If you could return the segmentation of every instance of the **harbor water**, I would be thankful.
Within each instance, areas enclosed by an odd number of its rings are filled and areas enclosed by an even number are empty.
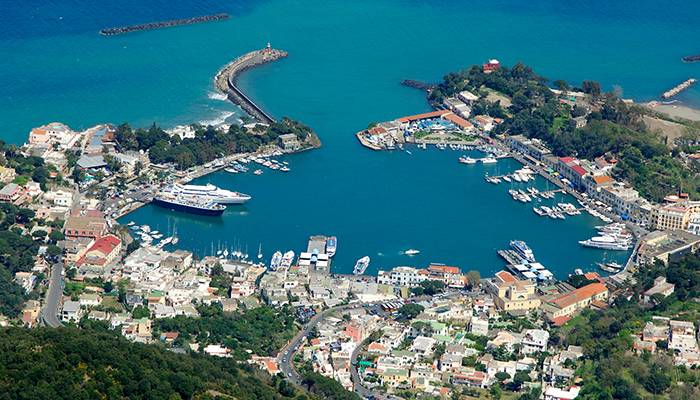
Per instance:
[[[347,2],[338,0],[190,1],[159,0],[93,4],[75,0],[4,3],[0,17],[0,56],[4,61],[0,69],[0,130],[3,141],[22,144],[31,128],[57,119],[79,130],[101,122],[129,122],[138,127],[155,122],[166,127],[200,121],[236,120],[241,112],[214,92],[212,80],[218,69],[237,56],[270,43],[289,52],[289,58],[245,73],[238,86],[273,116],[291,116],[313,127],[323,142],[323,149],[287,157],[293,172],[285,174],[267,170],[261,176],[218,173],[199,180],[248,193],[255,198],[244,207],[230,206],[222,218],[214,219],[172,213],[155,207],[145,207],[125,218],[163,231],[176,223],[182,246],[203,255],[214,246],[248,246],[248,253],[255,254],[260,243],[267,258],[276,249],[303,250],[309,234],[337,235],[339,240],[334,271],[349,272],[356,259],[367,254],[372,258],[368,273],[398,265],[424,266],[429,261],[448,263],[489,274],[502,267],[495,250],[507,247],[509,239],[526,240],[540,261],[561,277],[576,267],[588,269],[606,253],[580,247],[576,241],[591,237],[598,222],[586,214],[557,221],[536,216],[529,205],[518,204],[508,196],[506,184],[492,185],[482,180],[487,168],[502,173],[519,167],[510,159],[491,166],[457,164],[458,152],[413,149],[413,156],[403,152],[377,153],[359,147],[353,134],[373,122],[429,110],[422,92],[398,85],[403,78],[437,82],[443,74],[495,57],[507,65],[522,60],[547,77],[577,83],[584,79],[599,80],[606,91],[615,88],[638,101],[657,99],[662,92],[699,72],[700,64],[681,63],[680,57],[695,53],[700,30],[693,16],[700,12],[700,3],[683,1],[566,2],[502,0],[451,1],[365,0]],[[97,34],[101,28],[218,13],[230,13],[230,20],[108,37]],[[696,85],[677,97],[689,105],[700,106],[700,91]],[[411,258],[399,254],[410,247],[422,252]],[[624,254],[608,252],[608,258],[624,259]]]

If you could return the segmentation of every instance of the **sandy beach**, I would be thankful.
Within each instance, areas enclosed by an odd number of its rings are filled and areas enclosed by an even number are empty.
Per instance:
[[[664,104],[655,101],[651,102],[642,104],[647,107],[656,112],[663,113],[675,118],[680,118],[692,121],[700,121],[700,110],[686,106],[680,103],[668,104]]]

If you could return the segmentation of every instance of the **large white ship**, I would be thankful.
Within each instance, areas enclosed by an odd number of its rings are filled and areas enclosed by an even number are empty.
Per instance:
[[[169,192],[176,195],[180,195],[200,197],[208,197],[214,202],[220,204],[243,204],[252,198],[249,195],[242,193],[219,188],[216,186],[211,184],[203,185],[182,185],[177,183],[164,190],[165,192]]]

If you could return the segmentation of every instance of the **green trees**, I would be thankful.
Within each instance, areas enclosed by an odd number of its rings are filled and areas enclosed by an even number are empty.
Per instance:
[[[153,125],[147,129],[138,129],[134,130],[127,124],[123,124],[118,127],[114,137],[122,150],[141,150],[148,151],[151,161],[155,163],[174,163],[178,169],[182,170],[211,161],[224,155],[242,152],[252,152],[257,150],[260,146],[276,142],[280,134],[294,134],[302,142],[306,141],[311,131],[309,127],[288,118],[284,118],[280,121],[274,123],[265,129],[256,128],[255,133],[250,133],[241,125],[232,125],[227,132],[221,132],[210,126],[206,127],[196,127],[196,133],[194,138],[180,139],[179,135],[171,137],[158,127]]]
[[[239,364],[233,360],[197,355],[178,355],[151,345],[134,344],[110,333],[89,329],[66,328],[54,329],[41,328],[35,329],[8,328],[0,330],[0,399],[94,399],[99,398],[122,399],[150,399],[159,400],[205,398],[213,398],[211,393],[219,393],[225,398],[233,398],[241,400],[277,400],[293,398],[300,393],[289,385],[275,385],[270,377],[249,366]]]
[[[324,376],[315,372],[308,371],[303,375],[303,385],[305,385],[309,391],[325,399],[332,400],[359,400],[360,398],[357,394],[345,390],[341,384],[333,379]]]
[[[278,310],[268,307],[261,307],[246,310],[240,314],[230,315],[224,314],[221,306],[217,304],[210,306],[199,306],[200,318],[191,318],[180,316],[173,318],[155,320],[154,329],[159,332],[178,331],[184,340],[197,340],[202,344],[222,344],[231,349],[235,358],[242,360],[250,357],[248,350],[258,355],[274,355],[296,332],[296,327],[292,313],[286,309]]]
[[[407,303],[402,306],[398,311],[401,316],[405,319],[409,320],[414,318],[420,314],[425,309],[422,305],[414,303]]]

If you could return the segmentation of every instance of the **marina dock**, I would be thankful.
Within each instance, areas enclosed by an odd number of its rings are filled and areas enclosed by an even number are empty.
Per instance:
[[[105,36],[113,36],[127,33],[165,28],[186,25],[190,25],[207,22],[219,21],[228,19],[229,15],[225,13],[218,14],[208,15],[184,19],[180,19],[147,23],[135,25],[107,28],[100,30],[99,33]]]
[[[687,89],[693,85],[697,82],[697,80],[693,78],[691,78],[687,80],[669,90],[665,92],[661,95],[662,98],[667,99],[675,96]]]
[[[267,113],[240,90],[236,85],[236,81],[239,75],[245,71],[256,66],[272,62],[288,56],[287,52],[271,48],[269,42],[266,48],[247,53],[235,59],[220,70],[215,77],[215,84],[218,90],[227,95],[228,99],[241,108],[258,121],[269,124],[275,122],[275,119]]]

